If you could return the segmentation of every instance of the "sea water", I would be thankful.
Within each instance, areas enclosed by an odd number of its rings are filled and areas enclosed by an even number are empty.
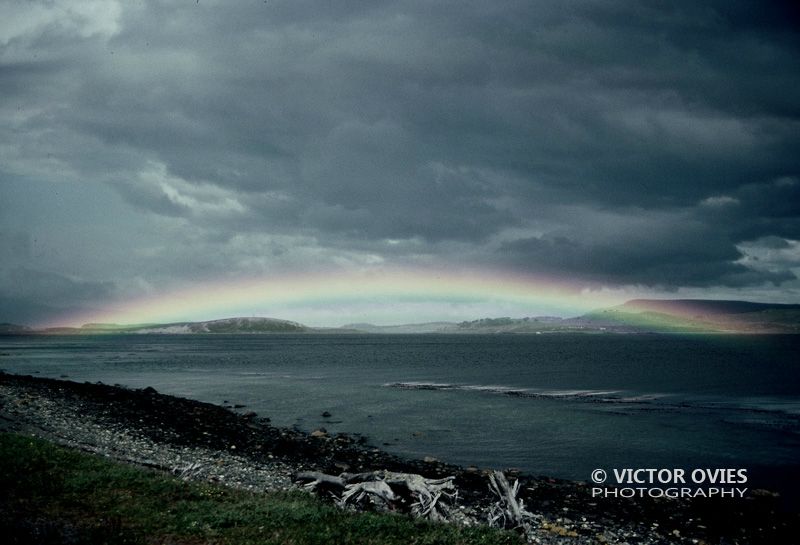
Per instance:
[[[371,444],[407,457],[432,456],[448,462],[498,468],[515,467],[533,474],[587,481],[594,468],[747,468],[750,488],[778,488],[786,495],[796,495],[800,484],[800,336],[694,336],[561,334],[538,335],[212,335],[0,336],[0,368],[7,372],[138,387],[152,386],[161,392],[219,404],[241,404],[280,425],[365,435]]]

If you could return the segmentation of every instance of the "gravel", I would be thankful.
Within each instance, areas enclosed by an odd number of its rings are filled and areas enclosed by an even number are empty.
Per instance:
[[[454,466],[435,460],[405,460],[370,446],[365,438],[355,435],[306,434],[298,430],[271,426],[268,419],[249,412],[160,394],[152,388],[132,390],[121,387],[12,375],[0,373],[0,431],[28,434],[112,459],[168,472],[185,479],[200,480],[257,492],[283,491],[299,487],[291,477],[299,471],[319,471],[330,474],[382,470],[420,474],[433,479],[454,475],[460,498],[452,522],[466,525],[485,524],[489,508],[496,499],[488,489],[487,470]],[[763,494],[736,501],[641,499],[593,499],[586,483],[506,473],[521,482],[520,497],[532,515],[531,543],[605,544],[777,544],[797,542],[798,513],[781,511],[774,495]]]

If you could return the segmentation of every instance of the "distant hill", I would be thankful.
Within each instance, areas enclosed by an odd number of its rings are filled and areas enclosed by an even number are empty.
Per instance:
[[[349,324],[338,328],[318,328],[291,321],[264,317],[240,317],[206,321],[124,325],[92,323],[78,328],[53,328],[37,330],[14,324],[0,324],[0,334],[82,334],[86,335],[117,334],[270,334],[274,333],[379,334],[540,334],[580,332],[591,333],[783,333],[800,334],[800,304],[778,304],[725,300],[679,299],[664,300],[650,299],[635,299],[615,307],[601,309],[573,318],[546,316],[515,318],[506,317],[488,318],[459,322],[433,322],[384,326],[362,323]]]
[[[635,299],[613,308],[599,310],[571,320],[587,328],[618,332],[674,332],[773,333],[800,333],[800,305],[761,303],[742,301],[689,299],[665,300]]]
[[[296,322],[271,318],[257,317],[238,317],[207,321],[123,325],[115,324],[89,323],[77,328],[49,328],[35,332],[46,334],[173,334],[241,334],[250,333],[254,334],[277,333],[303,333],[320,331]]]
[[[683,315],[689,313],[696,316],[705,316],[735,314],[770,311],[800,311],[800,304],[782,304],[764,303],[730,300],[674,299],[667,300],[647,299],[634,299],[623,304],[621,308],[639,312],[646,311],[677,315]]]
[[[428,322],[428,323],[381,326],[365,323],[348,324],[341,327],[344,329],[349,329],[364,333],[389,334],[409,334],[432,333],[448,333],[458,325],[451,322]]]
[[[563,329],[565,325],[565,320],[559,317],[545,316],[540,316],[536,317],[512,318],[509,317],[491,318],[486,318],[470,321],[465,321],[458,324],[456,332],[465,333],[502,333],[506,334],[511,333],[538,333],[554,331]]]
[[[667,300],[635,299],[615,307],[601,309],[573,318],[546,316],[515,318],[507,317],[485,318],[457,323],[441,322],[387,326],[376,326],[369,324],[350,324],[344,327],[367,333],[390,334],[409,334],[428,333],[451,334],[521,334],[586,333],[800,333],[800,305],[761,303],[743,301],[686,299]]]
[[[244,317],[208,321],[178,323],[147,327],[134,331],[140,333],[182,333],[186,334],[195,333],[292,333],[308,332],[311,328],[296,322],[270,318]]]
[[[29,327],[21,325],[9,323],[0,323],[0,335],[5,335],[22,334],[29,333],[32,331]]]
[[[456,322],[434,322],[388,326],[379,326],[361,323],[344,325],[343,327],[367,333],[388,334],[422,334],[427,333],[450,334],[487,334],[510,333],[539,333],[543,331],[553,331],[568,322],[560,317],[541,316],[537,317],[511,318],[507,317],[493,318],[484,318],[470,321]]]

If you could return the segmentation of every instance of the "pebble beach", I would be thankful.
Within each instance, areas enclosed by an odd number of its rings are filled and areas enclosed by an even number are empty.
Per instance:
[[[430,478],[454,477],[458,495],[451,523],[466,525],[486,524],[490,507],[496,500],[488,485],[489,468],[459,467],[431,458],[412,460],[400,458],[371,445],[368,437],[348,434],[330,435],[324,428],[308,433],[297,429],[272,426],[268,415],[256,414],[232,400],[222,406],[160,394],[154,388],[135,389],[96,383],[84,383],[2,373],[0,377],[0,430],[39,437],[62,445],[188,479],[205,481],[257,492],[283,491],[301,486],[294,480],[298,472],[316,471],[332,475],[384,470],[417,474]],[[743,498],[697,498],[692,500],[661,498],[592,498],[590,484],[522,474],[512,468],[503,468],[507,476],[520,482],[520,497],[533,515],[534,532],[529,541],[536,543],[720,544],[797,543],[798,514],[785,508],[776,494],[756,489]]]

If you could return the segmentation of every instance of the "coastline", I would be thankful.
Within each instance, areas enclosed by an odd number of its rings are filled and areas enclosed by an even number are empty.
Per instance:
[[[267,416],[250,413],[246,407],[226,407],[160,394],[151,388],[134,390],[122,387],[0,373],[0,430],[38,436],[53,442],[141,466],[150,467],[182,476],[255,491],[279,491],[297,487],[292,476],[299,471],[316,471],[337,475],[345,471],[355,473],[382,470],[419,474],[429,478],[454,477],[460,500],[454,523],[470,525],[486,522],[487,509],[495,499],[488,488],[487,470],[460,467],[435,460],[409,460],[381,451],[359,436],[343,434],[331,436],[321,431],[313,434],[272,426]],[[798,540],[798,514],[781,512],[779,499],[769,494],[752,495],[743,499],[721,498],[684,499],[622,498],[591,498],[591,487],[585,483],[507,473],[521,482],[520,496],[536,518],[538,540],[542,543],[788,543]]]

